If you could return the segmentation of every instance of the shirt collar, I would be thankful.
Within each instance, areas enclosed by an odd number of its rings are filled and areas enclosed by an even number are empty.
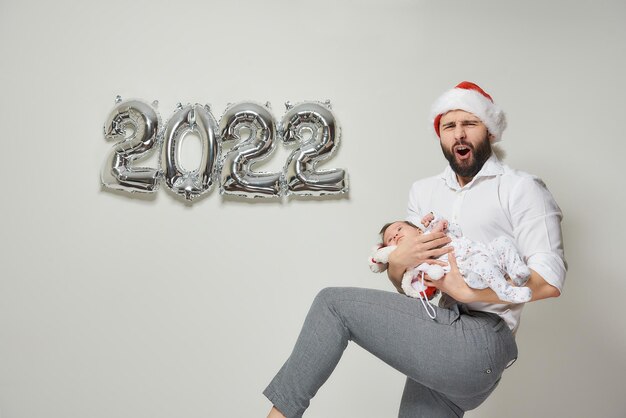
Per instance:
[[[481,169],[468,184],[467,184],[462,188],[469,188],[475,183],[477,179],[484,177],[490,177],[503,174],[504,168],[502,163],[493,152]],[[458,182],[456,175],[449,164],[440,176],[443,179],[447,186],[456,191],[462,189]]]

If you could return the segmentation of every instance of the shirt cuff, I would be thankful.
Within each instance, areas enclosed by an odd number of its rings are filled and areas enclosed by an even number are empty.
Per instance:
[[[562,259],[553,254],[545,253],[538,253],[540,254],[535,254],[528,259],[527,263],[528,267],[536,272],[549,284],[557,288],[561,292],[563,291],[566,269],[565,265]]]

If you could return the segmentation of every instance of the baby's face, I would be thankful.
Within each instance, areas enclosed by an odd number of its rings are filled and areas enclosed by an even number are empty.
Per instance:
[[[398,245],[401,240],[408,237],[408,238],[415,237],[422,234],[422,231],[418,228],[412,226],[402,221],[398,221],[390,225],[385,231],[383,238],[383,242],[384,246]]]

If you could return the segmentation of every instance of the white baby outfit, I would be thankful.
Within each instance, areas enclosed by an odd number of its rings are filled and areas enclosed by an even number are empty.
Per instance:
[[[513,242],[509,239],[503,236],[496,238],[488,244],[483,244],[463,237],[460,228],[457,224],[450,223],[446,231],[447,235],[451,238],[458,267],[466,282],[471,288],[478,289],[491,288],[501,300],[516,303],[528,302],[532,296],[532,290],[527,287],[522,287],[526,282],[530,274],[530,270],[521,258]],[[425,233],[429,233],[435,225],[444,220],[436,217],[429,225]],[[518,287],[514,286],[507,282],[505,274],[509,276]],[[447,262],[447,253],[439,259]],[[443,270],[447,272],[451,269],[447,265]]]

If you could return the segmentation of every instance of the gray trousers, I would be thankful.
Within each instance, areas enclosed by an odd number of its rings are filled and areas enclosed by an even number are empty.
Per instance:
[[[450,309],[436,308],[436,319],[429,318],[420,302],[400,294],[369,289],[353,288],[325,288],[316,296],[291,355],[263,393],[286,417],[301,417],[317,391],[329,377],[339,361],[349,341],[353,341],[389,365],[407,376],[398,417],[422,417],[431,418],[463,416],[464,412],[480,405],[496,387],[505,368],[518,357],[514,338],[503,320],[493,313],[467,311],[463,305],[455,305]]]

